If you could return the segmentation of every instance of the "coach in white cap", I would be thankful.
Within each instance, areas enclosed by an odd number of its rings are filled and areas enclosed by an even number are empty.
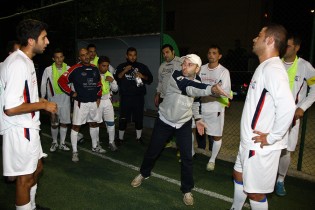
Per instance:
[[[143,180],[149,178],[155,162],[163,149],[166,141],[172,136],[175,135],[178,147],[181,155],[181,190],[184,196],[183,200],[186,205],[193,205],[194,201],[191,191],[194,186],[193,175],[192,150],[192,137],[191,133],[192,123],[192,115],[196,120],[197,130],[202,135],[204,131],[204,125],[199,114],[199,103],[194,101],[194,97],[213,95],[222,95],[229,97],[227,93],[225,93],[219,85],[210,86],[202,83],[196,79],[196,75],[199,71],[202,63],[200,57],[194,54],[189,54],[181,58],[183,59],[182,70],[175,70],[172,75],[163,101],[159,106],[159,118],[157,118],[155,124],[152,134],[150,144],[144,156],[139,175],[138,174],[130,184],[134,187],[140,186]]]

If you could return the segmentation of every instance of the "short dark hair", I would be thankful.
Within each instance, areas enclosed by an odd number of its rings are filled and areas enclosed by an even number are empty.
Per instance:
[[[165,49],[165,48],[169,48],[172,52],[174,50],[173,46],[169,44],[164,44],[161,49],[161,51]]]
[[[91,43],[87,45],[86,49],[92,48],[92,47],[96,49],[96,45],[92,43]]]
[[[216,44],[211,44],[213,45],[210,45],[209,49],[218,49],[218,52],[221,56],[222,54],[222,50],[220,46]]]
[[[23,46],[27,46],[29,37],[30,38],[33,39],[37,41],[42,31],[46,30],[47,32],[48,28],[48,25],[45,23],[37,20],[31,19],[25,19],[27,20],[22,20],[17,26],[16,31],[17,37],[22,47]]]
[[[300,46],[302,42],[302,41],[299,35],[297,34],[290,33],[289,35],[288,33],[288,40],[291,39],[293,40],[293,44],[296,45]]]
[[[273,23],[270,23],[270,24],[266,26],[265,37],[270,37],[270,36],[274,37],[275,43],[275,47],[279,52],[280,55],[283,55],[285,52],[287,44],[287,31],[282,25]]]
[[[16,40],[12,40],[8,42],[6,48],[7,55],[8,54],[14,52],[15,50],[14,46],[17,44],[21,44]]]
[[[104,62],[106,62],[110,63],[110,61],[109,57],[105,56],[100,56],[98,60],[98,64],[100,64]]]
[[[126,52],[127,55],[129,52],[133,52],[133,51],[137,53],[137,51],[135,47],[129,47]]]

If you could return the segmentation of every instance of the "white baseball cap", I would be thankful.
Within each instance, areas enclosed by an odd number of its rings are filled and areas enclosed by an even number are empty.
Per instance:
[[[197,64],[200,68],[202,64],[202,62],[199,56],[195,54],[188,54],[185,56],[181,57],[181,59],[183,62],[185,58],[189,59],[193,64]]]

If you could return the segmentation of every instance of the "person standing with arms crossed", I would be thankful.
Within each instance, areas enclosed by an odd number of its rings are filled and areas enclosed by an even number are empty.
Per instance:
[[[16,178],[16,193],[15,204],[17,210],[33,210],[48,209],[35,204],[35,197],[37,189],[37,184],[39,176],[43,169],[42,157],[48,156],[42,151],[39,132],[40,129],[39,110],[45,110],[51,113],[57,113],[57,104],[38,97],[38,84],[34,64],[32,60],[36,54],[42,54],[49,43],[47,36],[47,24],[34,19],[27,19],[20,22],[17,26],[17,36],[21,45],[20,49],[9,55],[1,66],[0,74],[1,90],[1,119],[0,130],[3,135],[3,174],[12,178]]]
[[[221,96],[210,96],[201,97],[201,111],[202,117],[206,125],[206,133],[209,139],[213,139],[212,149],[212,153],[208,163],[207,162],[206,169],[208,171],[213,171],[215,167],[215,161],[218,154],[220,150],[222,143],[222,138],[224,123],[225,112],[225,108],[229,103],[229,99],[225,97]],[[201,67],[199,74],[202,83],[212,85],[220,83],[223,90],[227,93],[231,93],[231,83],[229,70],[220,64],[219,61],[222,57],[221,49],[218,45],[213,45],[209,47],[207,56],[209,62]],[[201,140],[198,141],[198,144],[201,143],[205,145],[205,139],[206,135],[203,135]]]
[[[248,196],[252,210],[268,210],[268,204],[266,194],[273,192],[276,179],[281,150],[287,147],[288,135],[288,130],[293,118],[295,107],[294,100],[291,93],[288,80],[288,76],[279,56],[284,50],[286,46],[286,30],[282,25],[271,24],[262,28],[259,34],[253,41],[253,51],[258,57],[260,64],[256,69],[250,83],[241,119],[241,129],[239,150],[235,164],[233,173],[234,183],[234,198],[231,210],[241,210]]]
[[[175,70],[171,76],[169,84],[163,101],[159,106],[159,116],[156,120],[151,137],[150,144],[144,156],[140,170],[140,174],[135,177],[131,183],[131,187],[139,187],[145,179],[148,179],[157,159],[164,148],[165,143],[171,136],[175,135],[176,137],[177,144],[181,154],[181,190],[183,194],[183,202],[187,205],[194,205],[194,200],[191,191],[194,186],[193,174],[192,147],[192,118],[193,114],[198,131],[202,135],[204,131],[204,125],[199,114],[199,102],[195,103],[194,97],[209,95],[227,95],[219,85],[210,86],[202,83],[196,79],[196,74],[199,72],[201,64],[201,60],[199,56],[195,54],[189,54],[183,57],[184,61],[182,65],[182,71]]]
[[[62,49],[55,49],[52,60],[55,62],[52,65],[47,67],[44,71],[42,78],[41,87],[41,95],[44,99],[47,94],[48,101],[52,101],[58,104],[58,113],[51,116],[51,132],[53,141],[50,148],[50,152],[55,152],[59,145],[59,149],[65,151],[71,150],[65,145],[65,141],[67,130],[67,126],[71,123],[70,114],[70,97],[61,90],[58,84],[58,80],[61,75],[69,69],[69,67],[64,61],[64,55]],[[58,145],[57,139],[59,131],[59,121],[60,123],[60,144]]]
[[[111,91],[115,92],[118,91],[118,87],[117,83],[113,77],[113,75],[109,72],[109,68],[110,62],[109,58],[105,56],[100,56],[98,62],[98,68],[100,72],[101,77],[102,89],[102,97],[100,103],[99,109],[102,117],[106,126],[109,137],[109,148],[111,151],[115,151],[118,149],[115,144],[114,139],[115,141],[115,126],[114,109],[111,100]]]
[[[153,77],[148,67],[142,63],[137,61],[137,50],[133,47],[128,47],[126,54],[126,59],[127,61],[119,65],[116,70],[114,77],[118,84],[119,88],[120,101],[119,116],[119,138],[117,141],[117,147],[123,143],[124,134],[127,127],[127,123],[133,121],[135,122],[136,134],[136,139],[139,143],[143,144],[144,143],[141,137],[142,133],[143,126],[144,106],[144,97],[146,93],[146,85],[152,84]]]
[[[276,194],[279,196],[286,196],[286,191],[284,187],[284,180],[288,170],[291,160],[291,153],[294,152],[297,144],[300,124],[300,119],[302,119],[306,110],[314,103],[315,99],[315,70],[313,66],[308,62],[302,58],[298,57],[297,54],[300,48],[301,44],[301,40],[298,36],[290,35],[288,39],[286,52],[282,60],[287,71],[289,78],[290,86],[293,96],[295,100],[296,108],[291,128],[290,127],[289,134],[288,147],[282,151],[279,164],[278,175],[276,186]],[[308,86],[309,88],[309,92],[307,92]]]
[[[68,71],[61,75],[58,81],[60,88],[74,99],[73,112],[71,135],[71,142],[73,151],[72,160],[74,162],[79,162],[79,157],[77,147],[77,143],[78,133],[82,124],[88,122],[90,127],[90,134],[92,141],[92,151],[98,153],[105,153],[106,151],[98,144],[99,140],[99,134],[98,123],[103,121],[102,120],[99,110],[99,107],[101,95],[101,85],[100,74],[98,68],[92,64],[90,64],[90,59],[86,48],[81,48],[79,51],[79,55],[80,63],[73,65]],[[74,91],[69,87],[69,83],[72,83],[75,91]]]

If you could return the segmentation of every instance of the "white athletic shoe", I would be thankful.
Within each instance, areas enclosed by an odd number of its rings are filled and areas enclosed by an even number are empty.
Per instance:
[[[106,153],[106,149],[105,151],[101,146],[96,146],[98,147],[92,148],[93,153],[94,152],[99,153]]]
[[[64,144],[60,144],[59,149],[64,151],[68,151],[71,149],[68,147]]]
[[[79,161],[78,152],[74,152],[72,155],[72,161],[74,162],[78,162]]]
[[[187,192],[189,193],[185,193],[183,197],[183,202],[186,204],[184,205],[190,206],[194,204],[194,201],[193,196],[191,192]]]
[[[215,167],[215,163],[211,162],[208,162],[206,168],[207,171],[213,171]]]
[[[55,152],[58,147],[58,143],[53,142],[50,148],[50,152]]]

